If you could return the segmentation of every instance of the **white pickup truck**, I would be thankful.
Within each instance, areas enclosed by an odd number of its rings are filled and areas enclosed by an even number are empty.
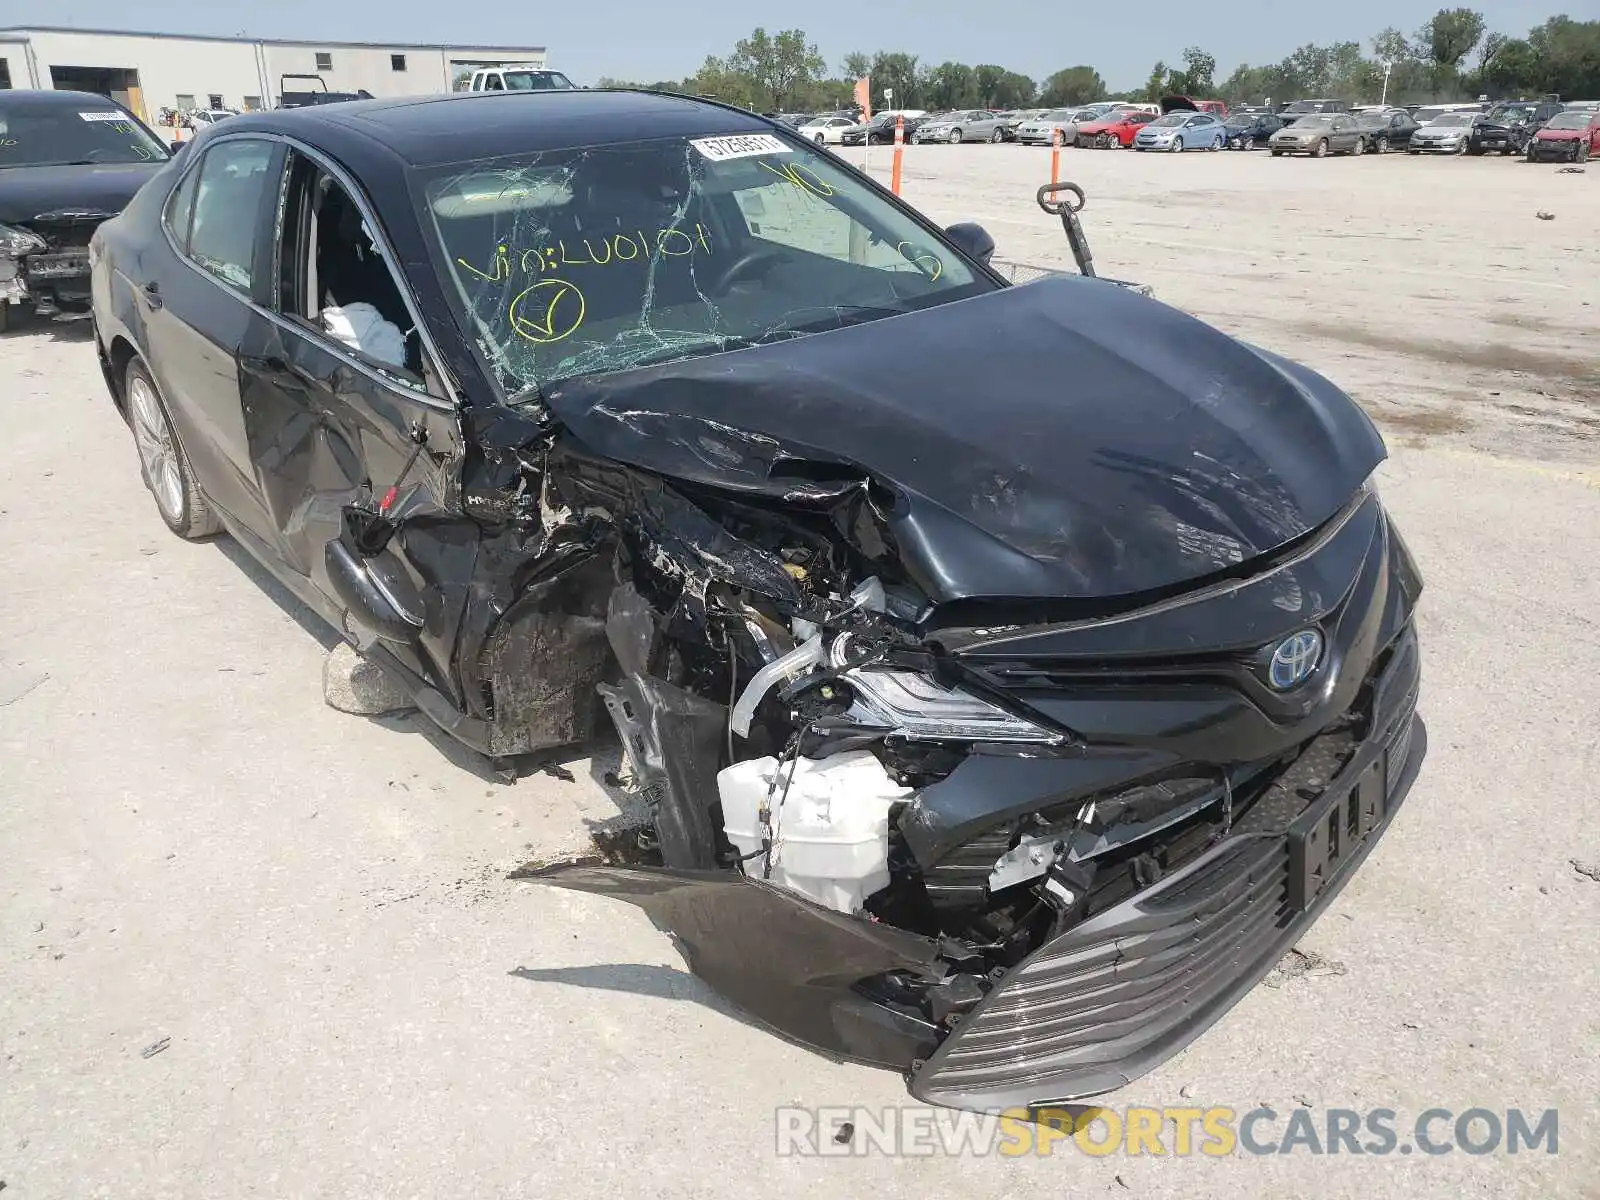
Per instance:
[[[574,90],[576,86],[562,72],[550,70],[535,64],[510,64],[475,71],[466,90],[472,91],[505,90]]]

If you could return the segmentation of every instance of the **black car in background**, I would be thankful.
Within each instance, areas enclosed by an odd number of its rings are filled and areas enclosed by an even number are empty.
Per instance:
[[[1384,443],[1357,403],[1319,374],[1110,281],[1066,275],[1014,287],[987,265],[994,242],[971,224],[944,229],[792,130],[730,106],[641,91],[585,90],[368,101],[241,116],[202,134],[95,237],[95,341],[111,399],[127,419],[160,519],[184,538],[225,530],[455,739],[495,758],[588,741],[609,715],[626,751],[622,779],[645,799],[660,865],[543,867],[542,880],[640,905],[677,938],[693,970],[773,1028],[830,1054],[904,1071],[924,1102],[992,1109],[1120,1088],[1191,1040],[1262,978],[1326,907],[1389,825],[1422,763],[1416,567],[1374,488]],[[1006,330],[1007,370],[995,371],[994,330]]]
[[[1236,112],[1224,121],[1224,129],[1227,140],[1227,148],[1233,150],[1244,150],[1265,147],[1273,134],[1283,127],[1283,121],[1271,113],[1253,112]]]
[[[117,214],[169,158],[168,149],[126,108],[96,94],[66,91],[0,90],[0,330],[7,328],[15,312],[31,310],[44,317],[64,311],[87,311],[90,297],[89,243],[99,223]]]
[[[1356,113],[1356,123],[1361,134],[1365,139],[1365,149],[1381,154],[1393,149],[1403,149],[1408,146],[1412,135],[1420,126],[1412,114],[1402,108]]]
[[[1561,102],[1547,99],[1505,101],[1495,104],[1475,122],[1468,136],[1466,152],[1470,155],[1482,155],[1489,152],[1497,152],[1503,155],[1523,154],[1530,139],[1565,107]]]

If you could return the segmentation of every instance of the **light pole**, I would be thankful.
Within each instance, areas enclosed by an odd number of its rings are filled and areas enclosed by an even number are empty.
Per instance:
[[[1393,62],[1386,60],[1383,62],[1384,74],[1382,92],[1380,99],[1380,105],[1386,105],[1387,88],[1389,81]]]

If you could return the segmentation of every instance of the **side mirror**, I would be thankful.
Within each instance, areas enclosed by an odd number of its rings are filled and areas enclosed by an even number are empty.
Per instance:
[[[188,144],[186,141],[171,141],[168,147],[170,154],[175,157],[185,150]]]
[[[971,257],[987,265],[995,251],[995,242],[991,235],[979,224],[972,222],[962,222],[946,227],[946,236]]]

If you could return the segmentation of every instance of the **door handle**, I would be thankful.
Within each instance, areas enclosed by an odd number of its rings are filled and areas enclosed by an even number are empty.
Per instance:
[[[146,299],[151,308],[158,309],[163,306],[159,283],[153,280],[144,285],[143,291]]]

